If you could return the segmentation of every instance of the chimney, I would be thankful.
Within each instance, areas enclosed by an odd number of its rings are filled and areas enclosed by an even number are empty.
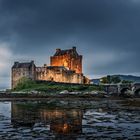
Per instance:
[[[47,64],[44,64],[44,67],[47,67]]]
[[[31,63],[34,64],[34,61],[32,59]]]
[[[19,62],[14,62],[14,65],[17,66],[18,66]]]
[[[58,48],[57,47],[56,52],[60,52],[61,50],[62,49]]]
[[[75,52],[76,50],[76,46],[73,46],[72,48]]]

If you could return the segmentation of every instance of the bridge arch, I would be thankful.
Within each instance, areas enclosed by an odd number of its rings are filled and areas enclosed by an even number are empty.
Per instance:
[[[122,96],[126,95],[128,90],[132,90],[128,87],[125,87],[121,89],[120,92],[120,96]]]
[[[136,97],[140,97],[140,88],[139,88],[135,90],[134,94]]]

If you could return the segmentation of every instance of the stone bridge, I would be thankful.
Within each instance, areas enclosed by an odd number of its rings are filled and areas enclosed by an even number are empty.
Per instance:
[[[107,93],[116,93],[118,95],[125,94],[127,92],[131,92],[131,94],[136,96],[140,96],[140,83],[135,83],[131,84],[105,84],[103,85],[104,89]]]

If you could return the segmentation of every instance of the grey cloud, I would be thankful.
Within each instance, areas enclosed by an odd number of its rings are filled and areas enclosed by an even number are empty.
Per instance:
[[[84,55],[84,72],[89,75],[100,75],[108,73],[140,73],[139,57],[140,47],[140,38],[139,40],[140,30],[139,26],[140,24],[140,2],[132,0],[115,0],[117,1],[109,0],[58,0],[27,0],[29,1],[21,0],[0,0],[0,42],[6,42],[10,44],[10,48],[14,56],[14,60],[16,59],[35,59],[38,65],[42,65],[44,63],[49,63],[49,56],[53,54],[56,48],[63,48],[63,49],[71,47],[75,44],[78,48],[78,51]],[[101,57],[97,57],[98,53],[99,55],[104,54],[104,59]],[[108,60],[108,54],[112,55],[111,60]]]

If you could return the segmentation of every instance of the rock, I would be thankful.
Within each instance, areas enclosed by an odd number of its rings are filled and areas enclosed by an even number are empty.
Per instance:
[[[91,94],[90,93],[90,92],[84,92],[83,95]]]
[[[98,95],[99,94],[98,91],[91,91],[90,94],[93,95]]]
[[[32,90],[34,91],[29,92],[32,94],[38,94],[38,91]]]
[[[105,98],[111,97],[108,95],[104,95]]]
[[[125,92],[120,94],[120,96],[124,97],[129,98],[134,96],[133,92],[130,90],[129,90],[125,91]]]
[[[58,94],[68,94],[70,92],[67,90],[63,90],[65,91],[62,91]]]
[[[82,94],[87,95],[98,95],[98,92],[96,91],[91,91],[89,92],[85,92]]]
[[[81,94],[81,92],[71,92],[68,94],[75,95]]]
[[[104,109],[100,108],[99,107],[98,112],[103,112],[103,110]]]
[[[100,91],[98,95],[98,97],[105,98],[107,98],[111,96],[112,95],[110,95],[103,91]]]

